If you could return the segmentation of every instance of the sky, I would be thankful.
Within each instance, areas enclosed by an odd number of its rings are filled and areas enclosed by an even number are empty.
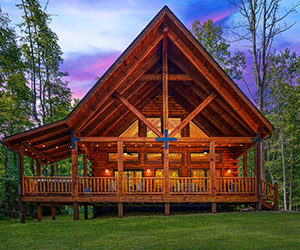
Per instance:
[[[68,72],[70,76],[64,79],[69,81],[69,86],[74,94],[73,97],[81,99],[90,89],[96,82],[96,78],[102,76],[106,71],[152,19],[166,4],[188,29],[191,29],[193,21],[198,20],[202,23],[209,19],[213,19],[213,22],[224,27],[230,27],[233,21],[237,21],[239,17],[235,8],[225,0],[146,0],[50,0],[46,11],[52,15],[51,29],[59,36],[59,43],[64,53],[64,62],[60,69]],[[300,17],[299,13],[293,13],[286,19],[287,23],[297,22],[292,28],[275,39],[274,43],[274,49],[281,50],[288,48],[300,55]],[[8,13],[13,25],[21,22],[21,11],[14,6],[21,1],[5,0],[0,0],[0,5],[3,12]],[[232,51],[239,50],[246,51],[249,62],[251,58],[245,47],[245,43],[234,43],[231,47]],[[281,13],[292,4],[296,2],[295,0],[285,0],[281,2]],[[249,73],[252,69],[248,68],[246,73],[246,77],[252,90],[255,89],[251,74]],[[242,82],[236,82],[242,90],[247,95],[247,90]],[[44,8],[46,1],[42,0],[40,5]]]

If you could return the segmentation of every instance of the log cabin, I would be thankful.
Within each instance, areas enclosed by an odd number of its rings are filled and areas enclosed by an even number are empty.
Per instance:
[[[165,215],[170,215],[170,203],[211,203],[211,212],[216,213],[218,203],[233,203],[256,204],[256,209],[261,211],[262,207],[278,210],[278,187],[261,180],[260,165],[260,143],[271,134],[273,127],[199,43],[166,5],[153,19],[86,95],[68,117],[62,120],[9,137],[4,138],[3,142],[6,147],[19,152],[20,163],[19,172],[20,181],[19,185],[20,221],[25,222],[24,203],[36,203],[38,207],[38,220],[41,220],[42,205],[51,205],[54,217],[56,205],[73,205],[74,221],[79,219],[78,207],[106,203],[118,204],[118,217],[123,217],[123,203],[164,203]],[[55,176],[54,163],[68,158],[72,159],[72,176]],[[37,165],[36,176],[24,176],[24,156],[34,159]],[[255,170],[252,176],[247,175],[247,151],[255,147]],[[83,155],[84,175],[78,176],[78,155]],[[51,166],[51,175],[46,177],[41,175],[41,164]],[[238,172],[237,159],[243,155],[243,173]],[[86,167],[88,159],[91,165],[89,174]],[[273,206],[268,205],[267,201],[273,202]]]

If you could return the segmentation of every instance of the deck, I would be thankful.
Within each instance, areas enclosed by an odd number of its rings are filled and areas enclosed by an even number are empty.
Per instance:
[[[143,177],[139,178],[131,177],[123,177],[121,181],[116,177],[80,177],[73,183],[71,177],[23,177],[23,188],[22,201],[49,204],[70,204],[75,202],[81,204],[90,203],[113,202],[205,202],[243,202],[247,203],[258,202],[258,191],[255,177],[220,177],[215,179],[215,194],[212,195],[211,188],[210,177],[193,178],[187,177],[169,178],[169,193],[167,196],[164,187],[165,178],[149,177]],[[264,181],[261,181],[261,192],[264,198],[276,203],[278,188]],[[123,183],[121,189],[119,183]]]

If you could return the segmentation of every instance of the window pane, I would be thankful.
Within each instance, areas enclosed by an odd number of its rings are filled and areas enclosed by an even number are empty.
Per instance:
[[[127,153],[126,156],[124,153],[123,156],[123,161],[126,162],[138,162],[139,160],[139,154],[135,152],[134,154],[134,152],[130,152],[130,154]],[[111,162],[117,162],[117,153],[108,153],[108,161]]]
[[[147,120],[149,120],[161,133],[161,118],[147,118]],[[147,127],[147,137],[158,137],[152,130]]]
[[[171,133],[171,131],[181,123],[181,118],[169,118],[169,133]],[[176,134],[175,135],[174,137],[178,138],[181,137],[181,131]]]
[[[169,162],[182,162],[182,153],[169,153]]]
[[[137,137],[138,135],[138,120],[136,120],[133,124],[128,127],[120,136],[121,137]]]
[[[190,122],[190,137],[208,137],[194,122]]]
[[[205,170],[201,169],[195,169],[191,170],[191,177],[205,177]]]
[[[178,169],[169,169],[169,177],[179,177],[179,173]],[[155,172],[155,177],[164,177],[164,170],[162,169],[156,169]]]
[[[162,153],[148,153],[147,152],[146,157],[147,162],[162,162]]]
[[[194,163],[195,162],[210,162],[210,155],[208,152],[207,154],[201,153],[190,153],[190,162]],[[215,160],[216,162],[220,162],[221,160],[221,154],[219,153],[215,153]]]

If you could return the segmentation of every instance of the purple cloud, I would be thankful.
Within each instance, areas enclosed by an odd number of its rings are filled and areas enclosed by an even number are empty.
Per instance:
[[[114,62],[118,57],[122,53],[118,51],[112,51],[110,52],[101,52],[90,55],[91,54],[69,54],[66,58],[63,65],[61,66],[61,70],[69,72],[69,77],[66,77],[66,80],[69,81],[69,85],[73,92],[75,98],[82,98],[90,89],[97,81],[97,77],[101,77]]]

